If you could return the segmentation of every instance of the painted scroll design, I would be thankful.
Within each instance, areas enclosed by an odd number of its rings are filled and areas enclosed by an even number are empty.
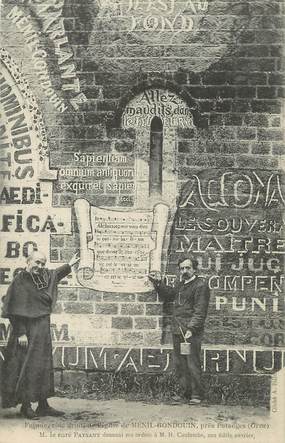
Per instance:
[[[117,211],[91,206],[86,199],[77,199],[74,204],[79,227],[80,245],[80,260],[77,277],[80,284],[87,288],[111,292],[146,292],[154,289],[148,278],[148,272],[161,270],[161,257],[164,238],[168,217],[168,206],[161,203],[156,204],[152,211]]]

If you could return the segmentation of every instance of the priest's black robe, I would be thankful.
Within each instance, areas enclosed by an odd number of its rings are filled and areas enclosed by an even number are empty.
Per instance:
[[[2,408],[15,407],[18,403],[33,402],[45,399],[54,395],[54,383],[52,349],[50,329],[50,314],[56,302],[58,282],[72,271],[70,266],[66,264],[54,270],[47,270],[45,275],[46,287],[39,289],[36,281],[28,271],[24,270],[17,274],[10,286],[3,301],[2,316],[9,319],[11,324],[11,330],[7,346],[4,352],[4,358],[1,383]],[[18,337],[25,334],[28,338],[28,344],[26,348],[19,346]]]

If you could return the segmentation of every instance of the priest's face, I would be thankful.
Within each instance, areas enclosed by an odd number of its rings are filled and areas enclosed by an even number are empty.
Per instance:
[[[45,266],[46,262],[46,258],[44,255],[44,254],[38,252],[34,252],[29,258],[27,262],[27,270],[31,273],[38,275],[40,275],[42,272]]]
[[[189,259],[187,259],[185,260],[179,264],[180,277],[182,281],[187,281],[192,278],[195,274],[195,270],[193,269],[193,265],[191,260]]]

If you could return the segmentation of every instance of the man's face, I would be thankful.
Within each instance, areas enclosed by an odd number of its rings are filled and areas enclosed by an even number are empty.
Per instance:
[[[33,255],[27,264],[27,270],[31,273],[38,275],[40,275],[42,272],[45,266],[46,262],[46,257],[39,253],[34,253]]]
[[[195,271],[193,268],[193,267],[192,263],[190,259],[187,259],[182,262],[179,265],[180,276],[182,281],[186,281],[188,280],[195,275]]]

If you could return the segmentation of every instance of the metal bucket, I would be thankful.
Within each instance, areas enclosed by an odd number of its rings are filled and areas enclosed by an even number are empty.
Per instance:
[[[185,342],[181,342],[180,345],[180,354],[183,355],[189,355],[191,351],[191,343]]]

